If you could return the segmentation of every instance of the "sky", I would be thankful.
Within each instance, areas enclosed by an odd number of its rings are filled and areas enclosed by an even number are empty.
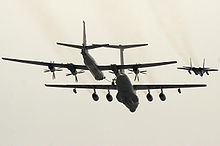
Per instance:
[[[176,60],[178,64],[152,68],[147,68],[147,75],[140,75],[141,83],[149,84],[170,83],[206,83],[208,88],[183,89],[182,94],[178,94],[177,90],[163,90],[167,97],[166,102],[161,102],[158,96],[160,91],[151,91],[154,98],[153,102],[148,102],[146,98],[147,91],[137,91],[140,103],[136,112],[132,113],[114,98],[113,102],[109,103],[105,97],[107,90],[97,90],[101,100],[94,102],[91,97],[93,90],[78,90],[78,94],[74,95],[71,89],[53,89],[44,87],[44,83],[74,83],[74,77],[66,77],[67,70],[56,74],[57,79],[52,81],[50,73],[43,73],[44,67],[8,62],[0,60],[1,71],[0,82],[1,86],[0,99],[0,146],[34,146],[87,145],[104,145],[108,146],[115,145],[125,146],[142,145],[162,146],[166,145],[199,146],[207,145],[216,146],[220,145],[220,115],[220,95],[219,90],[220,73],[216,72],[204,77],[190,75],[184,71],[177,70],[176,68],[183,65],[189,65],[189,57],[195,66],[201,66],[203,58],[206,58],[206,66],[220,69],[220,45],[219,41],[220,27],[220,4],[218,0],[187,0],[183,1],[177,0],[69,0],[9,0],[0,2],[0,56],[43,61],[52,61],[66,63],[84,64],[79,50],[64,47],[55,45],[57,41],[82,44],[82,20],[86,22],[87,44],[98,43],[123,44],[142,43],[148,43],[148,46],[125,51],[125,63],[143,63]],[[119,51],[113,49],[101,48],[89,51],[99,65],[119,64]],[[89,72],[78,75],[79,83],[110,84],[106,81],[96,81]],[[133,84],[138,84],[133,75],[128,74]],[[114,76],[107,72],[103,72],[110,81]],[[116,91],[110,93],[115,97]]]

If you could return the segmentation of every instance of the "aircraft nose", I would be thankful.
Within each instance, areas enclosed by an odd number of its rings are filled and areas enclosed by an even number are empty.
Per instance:
[[[135,112],[137,108],[139,103],[137,102],[133,104],[132,104],[129,109],[131,113],[132,112]]]

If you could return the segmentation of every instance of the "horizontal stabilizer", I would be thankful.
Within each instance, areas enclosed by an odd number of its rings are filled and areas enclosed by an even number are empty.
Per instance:
[[[57,45],[65,46],[79,49],[82,49],[82,46],[78,45],[71,44],[61,43],[57,42]]]
[[[105,47],[111,48],[122,49],[126,49],[138,47],[146,46],[149,44],[132,44],[130,45],[106,45]]]

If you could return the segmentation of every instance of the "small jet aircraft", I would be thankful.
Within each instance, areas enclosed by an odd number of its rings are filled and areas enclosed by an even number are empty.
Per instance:
[[[200,75],[202,77],[205,72],[208,76],[209,74],[209,72],[214,71],[218,71],[218,69],[214,69],[205,67],[205,59],[203,59],[203,67],[193,67],[192,65],[192,61],[190,57],[190,66],[188,66],[178,67],[177,69],[187,70],[189,73],[189,74],[193,74],[190,72],[193,71],[195,75]]]

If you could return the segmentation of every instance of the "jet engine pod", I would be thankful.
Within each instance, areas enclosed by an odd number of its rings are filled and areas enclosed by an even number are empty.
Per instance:
[[[166,99],[166,97],[164,93],[163,95],[162,91],[159,95],[161,101],[165,101]]]
[[[107,99],[110,103],[113,99],[113,98],[111,94],[109,92],[106,96]]]
[[[93,92],[92,97],[94,101],[98,101],[99,100],[99,96],[95,93],[94,94]]]
[[[153,97],[149,92],[146,96],[149,102],[152,102],[153,101]]]

